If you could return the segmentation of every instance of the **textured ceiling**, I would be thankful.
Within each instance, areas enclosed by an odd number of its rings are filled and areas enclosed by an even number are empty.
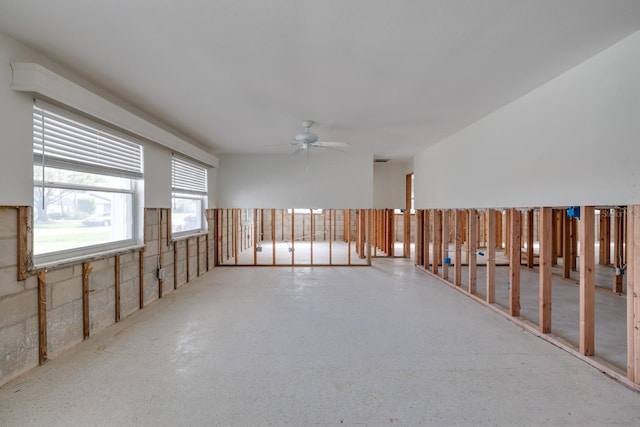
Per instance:
[[[576,65],[623,38],[640,29],[640,0],[395,0],[276,0],[122,1],[68,0],[0,0],[0,30],[36,49],[131,104],[167,123],[214,153],[290,152],[290,147],[273,148],[267,145],[291,142],[303,118],[317,121],[313,131],[326,141],[345,141],[352,144],[352,151],[402,159],[464,127]]]

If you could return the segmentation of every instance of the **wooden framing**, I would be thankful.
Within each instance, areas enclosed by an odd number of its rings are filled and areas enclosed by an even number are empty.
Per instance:
[[[144,249],[142,249],[138,252],[139,256],[139,307],[140,309],[144,308]]]
[[[496,266],[495,260],[496,254],[496,239],[497,235],[496,230],[496,225],[497,219],[502,217],[501,212],[498,212],[490,208],[487,212],[488,221],[487,222],[487,252],[486,256],[487,260],[486,276],[486,299],[487,303],[495,303],[495,288]]]
[[[163,240],[162,235],[163,237],[162,227],[163,209],[159,209],[158,212],[158,263],[157,265],[158,269],[162,269],[163,261]],[[163,293],[163,280],[161,277],[157,277],[158,283],[158,297],[162,299]]]
[[[431,239],[430,234],[430,227],[431,219],[430,210],[424,210],[423,217],[423,246],[424,250],[423,261],[423,267],[428,270],[430,263],[430,243]]]
[[[271,226],[272,248],[272,262],[274,266],[276,263],[276,235],[275,237],[276,229],[276,209],[271,209]],[[284,212],[281,213],[282,221],[284,220]],[[281,233],[284,233],[284,226],[282,226],[281,229]]]
[[[295,238],[295,210],[293,207],[291,210],[291,249],[290,247],[291,255],[291,265],[295,264],[294,248]],[[283,213],[284,215],[284,210]]]
[[[17,229],[18,233],[17,244],[17,281],[23,281],[27,279],[29,271],[32,267],[32,252],[31,247],[32,237],[33,209],[29,206],[21,206],[17,208]]]
[[[495,238],[496,244],[496,248],[502,249],[504,247],[503,242],[503,215],[501,210],[495,210],[495,214],[496,234]]]
[[[562,258],[563,262],[562,275],[563,278],[570,278],[571,264],[571,230],[570,219],[567,215],[566,209],[562,217],[562,228],[563,232],[562,243]]]
[[[83,340],[89,339],[90,333],[89,293],[91,292],[89,288],[89,280],[92,269],[90,262],[82,262],[82,286],[83,328]]]
[[[335,237],[335,222],[333,216],[334,218],[335,213],[333,209],[330,209],[329,212],[329,264],[332,265],[332,258],[333,260],[332,253],[332,242]]]
[[[627,300],[627,377],[636,384],[640,384],[640,294],[638,290],[640,286],[640,205],[627,206],[626,224],[627,222],[627,261]]]
[[[371,245],[372,241],[371,240],[373,233],[372,211],[373,210],[369,209],[365,211],[366,215],[366,221],[365,234],[366,232],[365,238],[367,242],[367,254],[366,252],[367,265],[371,265],[372,260]]]
[[[221,265],[223,261],[222,256],[223,251],[222,250],[223,237],[222,228],[222,220],[223,216],[222,213],[222,209],[215,209],[216,227],[216,241],[217,253],[215,258],[216,260],[216,265]],[[176,249],[174,241],[174,271],[177,271],[177,267],[175,253]],[[174,289],[178,289],[177,288],[174,282]]]
[[[403,256],[406,257],[410,257],[411,224],[411,204],[412,182],[413,173],[406,174],[405,189],[405,205],[404,222],[403,237],[404,235]]]
[[[173,266],[174,274],[174,290],[178,288],[178,252],[177,241],[173,241],[173,250],[174,268]],[[221,252],[218,253],[221,254]]]
[[[186,266],[185,264],[186,270],[186,282],[187,284],[190,280],[190,249],[189,245],[190,237],[185,238],[185,246],[186,256],[185,254],[186,260]],[[235,262],[237,265],[237,257],[235,257]]]
[[[570,248],[570,252],[571,270],[576,271],[577,269],[578,245],[578,221],[575,217],[569,220],[571,225],[570,232],[570,241],[571,243]],[[594,226],[595,228],[595,221]]]
[[[510,257],[511,241],[511,231],[512,227],[511,220],[511,214],[512,210],[510,209],[505,212],[505,241],[504,252],[506,257]]]
[[[447,210],[442,211],[441,236],[441,250],[442,258],[441,256],[442,266],[442,278],[448,281],[449,277],[449,264],[445,260],[449,255],[449,237],[450,239],[449,228],[450,212],[451,211]]]
[[[115,289],[115,323],[119,322],[121,319],[121,266],[120,255],[115,255],[114,263]]]
[[[415,265],[423,265],[424,254],[423,251],[423,232],[424,228],[423,215],[423,210],[417,210],[415,214],[416,231],[415,254]]]
[[[314,216],[313,209],[310,209],[310,264],[314,265],[313,264],[313,246],[315,231],[315,220]]]
[[[38,338],[39,360],[40,366],[48,360],[47,327],[47,303],[46,280],[46,274],[45,270],[38,270],[36,274],[37,274],[38,287],[37,291],[38,303]]]
[[[531,269],[534,267],[534,210],[530,208],[527,212],[527,267]]]
[[[587,356],[594,356],[595,336],[595,256],[594,252],[595,228],[595,210],[593,206],[583,206],[581,209],[581,218],[579,222],[580,230],[580,342],[580,354]]]
[[[521,213],[519,210],[512,208],[509,213],[510,219],[510,239],[509,248],[510,270],[509,295],[509,309],[511,317],[516,317],[520,316],[520,279],[521,257]]]
[[[624,251],[624,221],[625,211],[621,208],[615,208],[614,211],[614,255],[613,264],[615,268],[619,269],[620,273],[623,267],[624,259],[623,253]],[[623,293],[623,274],[617,274],[614,270],[614,274],[612,286],[612,291],[618,293]]]
[[[345,223],[344,227],[346,232],[345,235],[346,240],[347,238],[347,244],[348,248],[347,253],[348,264],[351,265],[351,209],[346,209],[345,212]]]
[[[257,266],[257,254],[258,232],[258,209],[254,209],[253,212],[253,264]]]
[[[461,249],[463,236],[462,224],[463,220],[462,215],[462,210],[458,209],[454,209],[454,219],[455,235],[454,239],[455,245],[454,283],[455,286],[461,286],[462,278],[462,253]]]
[[[540,214],[539,228],[540,232],[539,245],[539,327],[541,333],[550,333],[552,321],[552,256],[554,244],[553,237],[553,225],[555,222],[553,209],[549,207],[541,207]]]
[[[470,294],[475,294],[477,286],[477,241],[478,237],[477,233],[478,229],[477,220],[478,215],[476,209],[468,209],[468,229],[469,237],[467,245],[467,252],[469,255],[469,259],[468,270],[469,278],[468,290]]]
[[[439,263],[442,256],[442,211],[438,209],[433,209],[433,249],[432,270],[433,274],[438,275],[439,273]]]

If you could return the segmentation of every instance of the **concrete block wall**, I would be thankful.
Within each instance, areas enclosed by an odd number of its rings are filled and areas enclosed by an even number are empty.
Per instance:
[[[159,298],[159,281],[155,275],[160,255],[166,274],[162,284],[163,295],[174,290],[174,268],[176,272],[179,286],[198,276],[198,269],[203,274],[214,266],[215,236],[215,227],[211,226],[206,234],[172,242],[167,240],[169,210],[164,208],[162,216],[159,209],[146,209],[145,222],[145,248],[120,254],[120,315],[123,319],[140,308],[140,256],[144,262],[143,276],[144,304],[149,304]],[[38,322],[38,279],[31,273],[26,280],[18,281],[18,266],[17,243],[19,237],[18,222],[18,209],[14,207],[0,207],[0,385],[39,364]],[[83,341],[83,266],[80,262],[49,269],[45,272],[46,298],[47,355],[50,359]],[[87,260],[92,270],[89,276],[89,331],[91,336],[116,322],[116,278],[115,274],[116,256],[109,256],[101,259]],[[214,210],[208,210],[207,217],[209,224],[213,224]],[[174,267],[174,245],[178,251],[178,265]],[[190,245],[189,261],[186,257],[186,244]],[[189,265],[189,277],[187,277],[187,261]],[[207,240],[210,253],[207,257]]]

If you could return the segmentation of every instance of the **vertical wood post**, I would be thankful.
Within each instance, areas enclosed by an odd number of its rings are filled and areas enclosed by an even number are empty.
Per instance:
[[[424,252],[423,267],[428,270],[430,263],[430,221],[431,223],[430,214],[430,210],[424,210],[423,228],[423,242]]]
[[[613,263],[614,267],[621,270],[623,266],[624,230],[624,210],[620,208],[615,208],[614,211],[614,256]],[[623,275],[614,273],[612,291],[618,293],[623,293]]]
[[[372,253],[371,248],[372,250],[372,243],[373,227],[372,214],[373,210],[369,209],[365,211],[366,217],[365,229],[366,251],[367,265],[371,266]]]
[[[89,296],[90,291],[89,286],[89,279],[92,268],[89,262],[83,262],[82,267],[82,291],[83,321],[83,339],[85,340],[89,338],[90,334],[90,329]]]
[[[423,217],[423,210],[416,210],[415,216],[416,228],[415,254],[415,265],[423,265],[424,254],[423,251],[423,232],[424,228]]]
[[[343,228],[345,232],[345,237],[347,241],[347,263],[351,266],[351,226],[350,228],[351,222],[351,209],[346,209],[344,217],[344,224]]]
[[[571,269],[576,272],[578,265],[577,266],[578,249],[578,221],[575,217],[570,220],[571,228],[570,234],[571,246],[570,251]],[[594,228],[595,226],[595,220],[594,222]]]
[[[510,257],[511,239],[511,228],[512,230],[511,223],[511,210],[507,210],[505,214],[505,249],[504,247],[505,256]]]
[[[115,287],[115,322],[119,322],[121,319],[121,268],[120,255],[115,255],[114,265]]]
[[[313,264],[313,244],[315,232],[315,220],[314,216],[313,209],[310,209],[310,264],[314,265]]]
[[[553,210],[549,207],[542,207],[540,210],[540,217],[539,228],[540,232],[539,245],[539,263],[540,267],[539,272],[539,327],[541,333],[551,333],[552,309],[552,254],[554,245],[552,229],[555,222]]]
[[[468,289],[470,294],[475,294],[477,286],[477,211],[474,209],[469,209],[468,214],[469,238],[467,246],[467,251],[469,255],[469,263],[468,267],[469,281]]]
[[[521,258],[521,213],[519,210],[512,208],[509,213],[510,219],[510,242],[509,246],[510,270],[509,296],[510,306],[510,315],[516,317],[520,316],[520,280]]]
[[[527,212],[527,268],[534,268],[534,210],[530,208]]]
[[[640,284],[640,206],[634,205],[627,208],[627,257],[628,261],[627,266],[627,340],[628,362],[627,372],[629,379],[640,385],[640,292],[638,291]]]
[[[558,254],[560,245],[557,244],[559,231],[558,222],[558,211],[552,208],[552,255],[551,253],[552,259],[552,266],[557,265],[558,261]]]
[[[462,227],[463,220],[462,211],[459,209],[455,209],[454,212],[455,241],[455,253],[454,276],[454,286],[461,286],[462,266],[462,253],[461,248],[463,236],[463,232]]]
[[[580,353],[589,356],[594,355],[595,335],[595,256],[594,252],[595,228],[595,210],[593,206],[583,206],[581,209],[581,218],[579,222],[580,230],[580,342]]]
[[[139,256],[139,307],[140,309],[144,308],[144,248],[138,252]]]
[[[37,296],[38,298],[38,330],[39,364],[43,364],[48,360],[47,327],[47,305],[46,282],[46,274],[44,270],[38,270],[37,274],[38,286]]]
[[[449,281],[449,265],[445,259],[451,257],[449,253],[449,242],[450,236],[449,232],[450,214],[450,210],[442,210],[441,241],[441,251],[442,255],[441,259],[442,263],[442,278]]]
[[[178,250],[177,241],[173,241],[173,258],[174,262],[173,266],[174,278],[174,290],[178,288]]]
[[[413,174],[411,173],[406,175],[405,190],[405,202],[404,225],[403,233],[404,237],[404,250],[403,257],[410,257],[411,221],[410,213],[411,205],[412,182],[412,178]]]
[[[438,209],[434,209],[434,238],[433,255],[432,272],[437,275],[440,261],[443,259],[442,256],[443,252],[442,245],[442,217],[443,219],[442,211]]]
[[[566,209],[562,215],[563,233],[562,246],[563,278],[569,278],[571,269],[571,228],[570,219],[567,215]]]
[[[292,208],[291,211],[291,249],[290,247],[291,253],[291,265],[295,265],[295,257],[294,252],[295,246],[294,241],[295,243],[295,208]],[[304,234],[304,230],[303,228],[303,232]],[[283,213],[284,215],[284,210]]]
[[[496,219],[495,217],[496,230],[496,234],[495,239],[497,247],[497,248],[501,249],[504,247],[503,242],[503,215],[501,210],[497,210],[495,211]]]
[[[329,264],[332,265],[332,236],[333,238],[332,233],[335,226],[335,222],[333,219],[334,214],[334,210],[330,208],[329,213]]]
[[[486,299],[488,303],[495,303],[495,276],[496,270],[495,266],[496,246],[496,224],[498,215],[496,211],[490,208],[487,212],[488,223],[487,221],[487,252],[486,289]]]

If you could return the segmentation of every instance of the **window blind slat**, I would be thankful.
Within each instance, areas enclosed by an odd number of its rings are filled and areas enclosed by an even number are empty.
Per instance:
[[[41,101],[37,101],[34,105],[33,121],[34,141],[34,157],[42,159],[44,157],[45,166],[55,164],[59,167],[69,166],[75,169],[81,168],[96,173],[139,178],[143,177],[143,155],[142,146],[131,138],[74,114]]]
[[[185,192],[191,194],[196,194],[207,195],[207,172],[206,168],[200,166],[174,156],[172,159],[172,190],[176,192]]]

